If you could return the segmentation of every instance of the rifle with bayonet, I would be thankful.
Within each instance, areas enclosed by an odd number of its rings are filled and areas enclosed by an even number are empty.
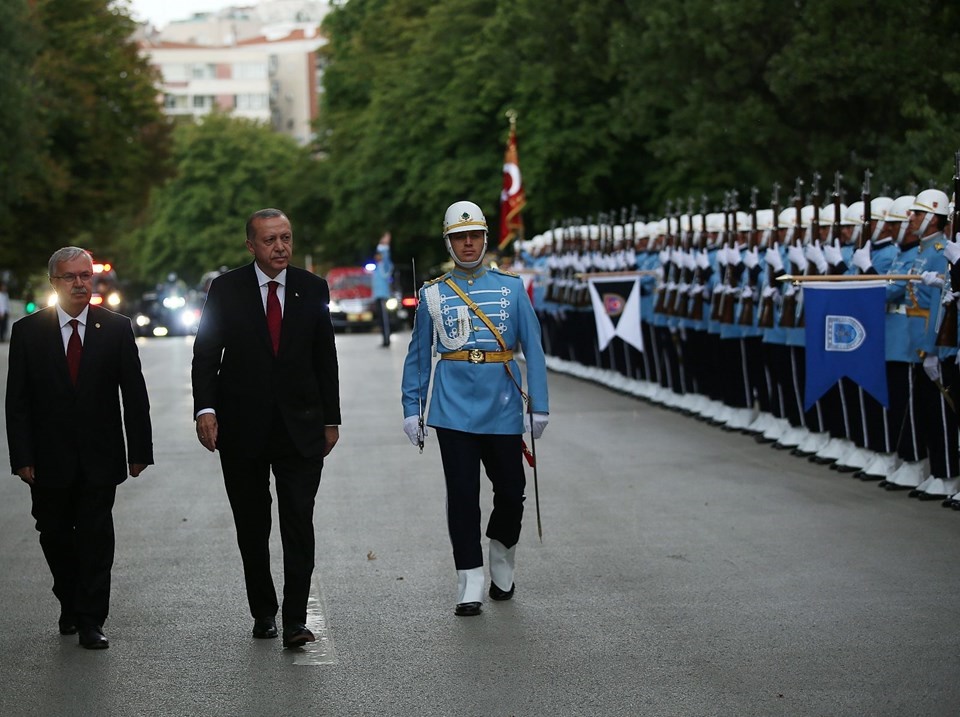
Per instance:
[[[729,325],[734,323],[734,316],[736,301],[734,290],[738,285],[742,270],[742,264],[734,264],[728,261],[725,277],[723,293],[721,297],[720,323]],[[737,219],[737,213],[739,209],[736,190],[732,190],[729,211],[730,220],[728,225],[729,231],[728,235],[729,239],[728,245],[732,254],[737,251],[737,236],[738,232]]]
[[[958,346],[958,311],[957,298],[941,306],[936,342],[937,346],[953,348]],[[957,221],[957,204],[960,199],[960,150],[955,155],[954,194],[953,206],[949,222],[949,228],[948,241],[955,241],[959,229]],[[949,291],[954,291],[953,287],[960,289],[960,259],[956,263],[950,264],[946,276],[946,282],[943,290],[945,295]]]
[[[761,270],[759,266],[747,270],[746,288],[750,290],[740,295],[740,313],[737,323],[741,326],[752,326],[754,322],[757,280]],[[758,247],[759,240],[757,222],[757,213],[758,207],[757,203],[758,189],[754,185],[751,189],[750,206],[749,204],[751,223],[749,237],[746,250],[751,251]]]
[[[684,264],[680,271],[680,286],[677,290],[672,311],[673,315],[679,318],[687,318],[689,314],[689,293],[692,283],[694,271],[688,268],[689,260],[692,254],[693,220],[693,197],[688,197],[686,217],[687,221],[687,228],[680,227],[681,237],[681,248]]]
[[[793,286],[784,292],[781,307],[779,327],[784,328],[793,328],[797,326],[796,316],[797,300],[797,294]],[[798,177],[795,184],[795,191],[793,199],[795,211],[794,232],[791,242],[793,246],[798,248],[802,246],[802,215],[803,193],[803,180]],[[796,263],[791,261],[791,275],[797,275],[803,272]]]
[[[780,185],[775,182],[773,186],[773,193],[771,198],[772,220],[771,239],[768,243],[768,250],[777,250],[777,244],[779,237],[779,193]],[[775,293],[771,293],[762,299],[761,303],[760,312],[757,323],[758,328],[773,328],[775,311]],[[772,285],[772,275],[768,279],[768,284]],[[766,269],[769,277],[770,268]]]
[[[664,237],[664,244],[663,248],[667,256],[666,264],[661,265],[663,277],[659,288],[654,308],[654,313],[662,314],[666,314],[666,304],[668,293],[668,286],[675,281],[673,266],[674,268],[672,253],[674,248],[673,241],[671,218],[672,212],[672,201],[668,200],[666,204],[666,233]]]
[[[835,175],[834,189],[831,196],[833,207],[833,221],[831,227],[831,241],[836,246],[842,245],[842,201],[843,195],[840,184],[842,179],[842,174],[836,170]],[[841,274],[846,269],[843,263],[833,266],[828,266],[827,274]]]
[[[864,172],[864,179],[861,191],[861,200],[863,204],[863,214],[860,234],[855,245],[855,249],[861,249],[871,239],[872,233],[872,204],[870,181],[872,174],[868,168]]]
[[[697,321],[703,321],[703,308],[705,284],[709,277],[710,268],[706,269],[708,276],[704,276],[699,264],[697,264],[691,281],[693,296],[688,314],[692,318]],[[694,237],[693,245],[697,254],[704,246],[706,241],[707,227],[707,196],[702,194],[701,201],[700,224],[699,237]]]

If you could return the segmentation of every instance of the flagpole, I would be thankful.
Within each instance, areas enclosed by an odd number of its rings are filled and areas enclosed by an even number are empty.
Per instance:
[[[810,282],[858,282],[881,281],[922,281],[923,277],[919,274],[878,274],[872,275],[868,274],[848,275],[793,275],[787,274],[779,277],[777,281],[790,282],[796,284]],[[937,274],[938,277],[943,278],[943,274]]]

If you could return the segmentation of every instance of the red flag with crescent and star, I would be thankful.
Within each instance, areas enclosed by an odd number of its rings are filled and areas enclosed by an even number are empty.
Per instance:
[[[500,234],[498,247],[501,252],[514,238],[522,238],[523,230],[523,224],[521,212],[525,205],[525,195],[519,166],[515,122],[511,122],[510,132],[505,152],[503,170],[503,186],[500,198]]]

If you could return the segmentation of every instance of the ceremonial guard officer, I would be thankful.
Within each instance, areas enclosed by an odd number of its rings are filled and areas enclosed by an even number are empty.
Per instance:
[[[480,615],[483,598],[484,575],[480,531],[480,468],[482,464],[493,485],[493,508],[487,526],[491,582],[488,594],[496,601],[513,597],[515,555],[521,529],[525,483],[522,434],[529,429],[534,440],[540,437],[549,419],[546,368],[538,321],[520,277],[482,264],[487,246],[487,225],[482,211],[474,202],[457,201],[448,208],[444,218],[443,237],[455,268],[421,287],[415,323],[404,366],[402,382],[403,429],[413,444],[422,447],[427,425],[435,429],[441,452],[447,492],[447,519],[459,582],[455,614],[465,616]],[[427,418],[423,418],[423,405],[428,394],[432,354],[439,354]],[[522,349],[526,365],[526,388],[515,355]]]

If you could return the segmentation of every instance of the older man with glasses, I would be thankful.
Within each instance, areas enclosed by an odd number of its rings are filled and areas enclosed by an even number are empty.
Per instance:
[[[57,303],[15,322],[11,335],[6,396],[6,425],[12,472],[28,484],[41,547],[53,576],[53,591],[60,604],[59,632],[63,635],[79,634],[79,645],[90,650],[110,647],[102,627],[108,615],[115,538],[112,515],[116,486],[129,476],[136,477],[153,462],[152,435],[148,396],[130,320],[107,309],[90,305],[93,275],[91,255],[79,247],[63,247],[49,258],[49,277],[57,295]]]

